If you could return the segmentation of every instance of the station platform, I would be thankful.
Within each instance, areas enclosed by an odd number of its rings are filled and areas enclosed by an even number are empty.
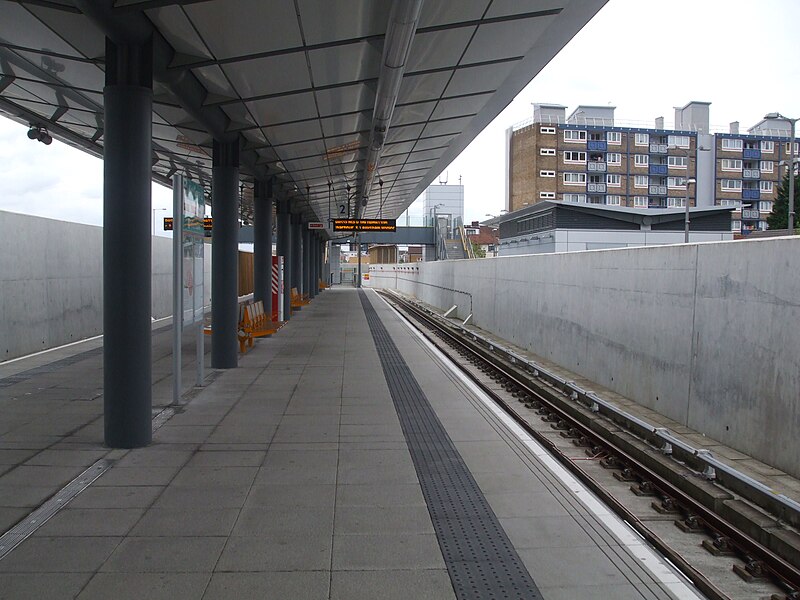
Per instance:
[[[607,509],[495,409],[374,292],[335,288],[323,292],[273,337],[259,340],[233,370],[212,372],[208,382],[156,429],[152,446],[131,451],[109,450],[102,445],[101,354],[94,349],[81,359],[64,357],[13,373],[0,371],[0,514],[5,532],[99,459],[105,470],[68,504],[0,560],[0,598],[77,598],[220,599],[224,598],[361,599],[543,598],[553,600],[581,597],[625,599],[698,598],[692,588]],[[153,403],[166,407],[170,385],[159,366]],[[169,332],[154,333],[154,357],[165,364]]]

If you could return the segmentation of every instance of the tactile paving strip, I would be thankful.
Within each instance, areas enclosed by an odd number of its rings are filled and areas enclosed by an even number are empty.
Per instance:
[[[359,294],[394,404],[402,426],[456,596],[459,600],[510,599],[540,599],[541,594],[457,450],[363,290]]]

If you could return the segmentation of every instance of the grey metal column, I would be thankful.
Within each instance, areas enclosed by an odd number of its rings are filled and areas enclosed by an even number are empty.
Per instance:
[[[271,280],[272,258],[272,179],[265,181],[256,180],[254,194],[254,301],[264,301],[265,314],[271,314]]]
[[[238,316],[238,205],[239,175],[239,148],[238,141],[230,142],[213,141],[212,172],[212,214],[213,218],[212,233],[212,368],[234,368],[238,366],[238,342],[237,338]]]
[[[319,286],[319,282],[321,277],[320,264],[320,255],[322,244],[321,238],[319,236],[315,236],[314,241],[314,288],[316,293],[319,293],[320,289]]]
[[[302,267],[303,263],[302,256],[303,252],[302,245],[302,234],[301,223],[302,219],[300,214],[291,214],[292,238],[292,287],[296,289],[298,294],[302,295],[305,291],[303,288],[303,278]]]
[[[152,49],[150,41],[141,45],[118,44],[106,39],[104,103],[104,203],[103,255],[104,341],[104,432],[106,445],[113,448],[132,448],[146,446],[152,438],[151,273],[151,248],[152,82]]]
[[[284,310],[284,321],[290,320],[291,314],[291,249],[292,245],[291,240],[291,233],[290,214],[289,210],[290,204],[288,199],[282,199],[278,201],[277,210],[277,254],[284,257],[284,292],[283,296]]]
[[[313,268],[312,270],[313,260],[312,233],[308,228],[308,223],[302,223],[303,249],[303,273],[304,287],[310,298],[314,298],[315,294],[314,288],[312,284],[313,280]]]
[[[316,255],[317,259],[317,274],[318,272],[317,285],[323,271],[324,261],[324,253],[326,242],[320,237],[317,241],[317,251]]]

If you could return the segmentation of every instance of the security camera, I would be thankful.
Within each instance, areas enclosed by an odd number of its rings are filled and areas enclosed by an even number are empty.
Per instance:
[[[38,140],[46,145],[50,145],[53,140],[45,127],[37,125],[31,125],[29,130],[27,133],[28,138],[32,140]]]

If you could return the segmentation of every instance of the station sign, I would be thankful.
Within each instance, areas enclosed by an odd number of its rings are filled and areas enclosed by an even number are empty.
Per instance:
[[[205,237],[210,237],[213,226],[213,219],[210,217],[204,217],[203,222],[203,229],[205,233]],[[163,220],[164,223],[163,226],[164,231],[174,231],[174,222],[172,217],[165,217]]]
[[[390,232],[396,232],[396,219],[333,219],[333,231],[349,231]]]
[[[308,225],[308,229],[311,230],[320,230],[325,228],[324,223],[320,222],[309,222]]]

